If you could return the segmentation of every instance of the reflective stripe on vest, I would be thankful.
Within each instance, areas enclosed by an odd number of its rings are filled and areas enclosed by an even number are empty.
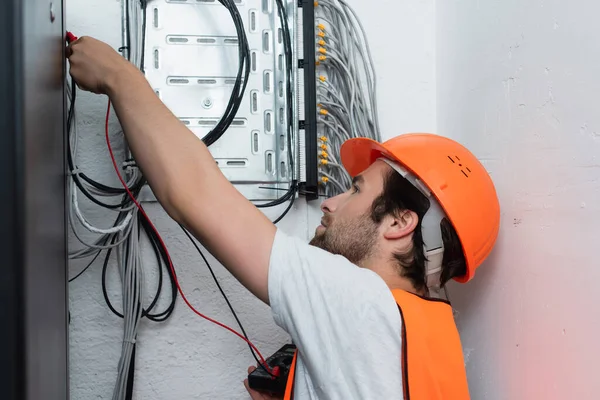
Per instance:
[[[469,400],[469,393],[461,343],[454,320],[450,304],[442,300],[426,299],[402,290],[393,290],[392,293],[399,308],[402,321],[402,361],[404,400]],[[284,400],[293,400],[293,396],[297,356],[296,350],[288,378]]]

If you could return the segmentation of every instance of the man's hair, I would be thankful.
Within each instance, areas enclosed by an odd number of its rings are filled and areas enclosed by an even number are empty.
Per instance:
[[[402,212],[409,211],[415,212],[418,217],[418,223],[414,231],[411,249],[403,252],[396,252],[393,256],[398,266],[399,273],[410,280],[416,290],[428,293],[425,264],[426,258],[423,248],[424,244],[421,226],[423,218],[430,206],[430,200],[407,180],[395,171],[391,170],[384,177],[383,192],[372,202],[371,217],[375,223],[380,223],[386,215],[391,215],[397,218],[402,218]],[[440,285],[444,286],[451,278],[466,274],[466,263],[460,241],[454,228],[448,219],[444,217],[440,224],[444,249]]]

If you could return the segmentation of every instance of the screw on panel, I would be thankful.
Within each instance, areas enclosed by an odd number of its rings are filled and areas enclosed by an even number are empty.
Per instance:
[[[212,107],[213,103],[211,99],[209,98],[205,98],[202,103],[205,108],[209,108]]]

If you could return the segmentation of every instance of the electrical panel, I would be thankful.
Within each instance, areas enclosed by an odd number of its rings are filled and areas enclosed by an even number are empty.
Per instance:
[[[137,61],[156,93],[169,109],[199,138],[203,138],[217,125],[229,101],[239,68],[239,40],[230,12],[217,0],[162,0],[148,3],[135,32],[143,37],[123,38],[137,43],[138,52]],[[250,200],[270,200],[278,198],[290,187],[292,178],[298,173],[298,106],[292,105],[293,132],[288,136],[287,90],[291,89],[293,103],[298,101],[297,68],[292,68],[291,88],[287,87],[285,50],[282,25],[275,0],[235,0],[245,31],[250,52],[250,73],[242,102],[229,128],[209,149],[225,176]],[[297,64],[297,8],[295,2],[283,2],[287,16],[292,48],[292,63]],[[294,160],[289,160],[290,150]]]

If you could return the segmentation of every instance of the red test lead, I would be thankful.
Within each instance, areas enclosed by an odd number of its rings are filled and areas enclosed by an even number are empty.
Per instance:
[[[77,40],[78,38],[72,32],[68,31],[66,33],[66,40],[69,44]]]

